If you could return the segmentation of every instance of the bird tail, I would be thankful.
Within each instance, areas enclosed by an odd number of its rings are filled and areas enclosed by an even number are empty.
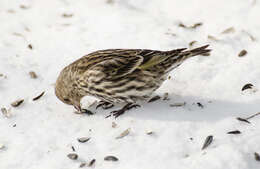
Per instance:
[[[206,45],[201,47],[200,47],[190,50],[181,52],[179,55],[180,57],[182,56],[186,57],[184,56],[188,57],[186,58],[199,55],[209,55],[209,54],[211,50],[212,49],[208,49],[206,48],[210,45]]]
[[[166,73],[167,73],[174,69],[180,65],[187,59],[194,56],[201,55],[209,55],[211,50],[206,48],[210,45],[206,45],[190,50],[186,50],[186,48],[180,49],[169,51],[167,51],[170,56],[171,54],[173,55],[166,60],[165,60],[163,64],[166,69]],[[176,55],[176,51],[178,51],[178,52]]]

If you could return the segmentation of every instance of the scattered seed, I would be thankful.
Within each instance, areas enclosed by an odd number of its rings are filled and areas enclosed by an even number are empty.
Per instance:
[[[197,102],[198,107],[203,108],[205,107],[199,102]]]
[[[11,9],[7,10],[8,13],[15,13],[15,10]]]
[[[208,35],[208,39],[214,41],[218,41],[220,40],[215,37],[211,35]]]
[[[191,26],[187,26],[182,23],[178,23],[180,24],[177,26],[184,28],[192,29],[196,29],[198,27],[203,25],[203,23],[199,22],[200,23],[196,23]]]
[[[10,108],[8,111],[7,109],[3,107],[2,109],[1,107],[1,111],[4,117],[5,116],[6,118],[10,118],[12,115],[10,112]]]
[[[25,31],[30,32],[32,31],[26,26],[24,27]]]
[[[186,102],[178,102],[180,103],[176,103],[170,104],[170,107],[181,107],[186,105]]]
[[[74,147],[75,146],[71,146],[72,151],[75,152],[76,151]]]
[[[10,104],[12,105],[10,106],[17,107],[23,103],[24,101],[24,99],[19,99],[17,100]]]
[[[153,102],[160,99],[161,98],[158,94],[157,96],[155,96],[148,101],[149,103],[152,102]]]
[[[190,48],[191,47],[198,41],[193,40],[195,41],[191,41],[189,44]]]
[[[189,28],[193,28],[196,29],[198,27],[202,26],[204,24],[202,22],[196,23]]]
[[[152,131],[150,131],[145,134],[149,135],[153,135],[155,133]]]
[[[45,91],[42,92],[42,93],[34,98],[33,97],[33,101],[35,101],[39,99],[44,95]]]
[[[0,74],[0,77],[4,76],[1,72]]]
[[[83,137],[76,139],[79,141],[77,142],[83,143],[88,142],[90,139],[90,137]]]
[[[244,29],[243,31],[246,35],[247,33],[247,37],[248,35],[251,40],[252,41],[254,41],[252,42],[256,41],[256,38],[246,31]]]
[[[169,95],[170,94],[166,92],[165,94],[164,92],[163,99],[164,100],[170,100]]]
[[[260,161],[260,155],[256,152],[254,153],[255,159],[256,161]]]
[[[231,131],[226,134],[240,134],[242,133],[238,130],[233,130],[235,131]]]
[[[237,55],[240,57],[242,57],[246,55],[247,53],[247,51],[245,50],[241,50],[243,51],[239,51],[241,52]]]
[[[118,125],[114,122],[112,122],[112,128],[116,128],[117,126]]]
[[[29,74],[32,79],[36,79],[38,77],[36,73],[34,71],[30,71]]]
[[[237,117],[236,119],[240,121],[245,122],[251,124],[248,120],[243,118]]]
[[[92,159],[88,165],[88,167],[90,167],[94,165],[96,161],[96,159]]]
[[[224,34],[233,33],[235,32],[235,28],[233,27],[231,27],[226,29],[222,32],[220,33]]]
[[[32,50],[33,48],[31,44],[30,45],[29,43],[28,48]]]
[[[213,141],[213,137],[211,134],[209,137],[208,135],[203,145],[202,150],[203,150],[209,146],[212,142]]]
[[[172,79],[171,78],[171,76],[168,76],[168,80]]]
[[[165,35],[177,36],[175,33],[167,32],[166,31]]]
[[[79,168],[82,168],[86,166],[86,163],[84,162],[80,164]]]
[[[183,28],[187,28],[187,26],[182,23],[178,23],[180,24],[178,26]]]
[[[130,133],[130,128],[129,128],[123,132],[118,136],[117,135],[116,139],[120,139],[126,136]]]
[[[106,3],[111,4],[115,3],[114,2],[114,0],[107,0]]]
[[[78,159],[78,155],[75,153],[71,153],[67,155],[68,158],[72,160],[77,160]]]
[[[65,18],[69,18],[73,16],[73,14],[68,14],[64,13],[62,16]]]
[[[107,156],[103,159],[106,161],[118,161],[119,159],[117,157],[113,156]]]
[[[16,127],[18,125],[15,124],[11,127]]]
[[[0,150],[5,148],[4,144],[0,143]]]
[[[23,9],[29,9],[29,7],[24,5],[20,5],[20,8]]]
[[[20,34],[21,33],[14,32],[13,35],[16,36],[22,37],[25,38],[24,35]]]
[[[249,84],[245,84],[242,88],[242,91],[249,89],[252,89],[253,85],[251,83],[247,83]]]

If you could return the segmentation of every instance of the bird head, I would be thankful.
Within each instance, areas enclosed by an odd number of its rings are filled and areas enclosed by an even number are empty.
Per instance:
[[[76,82],[73,79],[69,69],[67,67],[63,69],[58,78],[55,84],[55,93],[59,100],[60,100],[64,103],[69,105],[73,105],[78,111],[81,111],[80,105],[80,101],[83,96],[80,95],[75,87],[74,86],[76,85],[72,85]]]

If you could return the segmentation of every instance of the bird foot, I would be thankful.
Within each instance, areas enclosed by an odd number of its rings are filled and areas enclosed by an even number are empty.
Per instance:
[[[97,110],[100,106],[101,107],[105,110],[113,107],[114,105],[111,103],[103,101],[100,101],[98,105],[96,107]]]
[[[85,109],[83,109],[79,106],[74,106],[74,107],[77,111],[74,113],[79,114],[84,114],[93,115],[94,113],[89,110]]]
[[[121,109],[110,112],[110,115],[106,116],[106,118],[110,117],[111,115],[115,117],[116,118],[123,114],[128,110],[132,109],[133,108],[142,107],[140,105],[131,103],[129,103],[126,105]]]

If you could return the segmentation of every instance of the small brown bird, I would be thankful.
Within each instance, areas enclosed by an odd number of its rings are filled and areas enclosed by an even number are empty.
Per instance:
[[[186,48],[177,49],[168,51],[162,51],[143,49],[110,49],[97,51],[84,56],[69,65],[62,70],[56,82],[55,91],[56,96],[63,102],[70,105],[74,105],[77,110],[81,112],[80,103],[81,98],[88,95],[97,97],[103,102],[97,107],[101,106],[105,108],[111,107],[115,103],[124,103],[127,105],[117,111],[113,111],[112,114],[116,117],[122,114],[127,110],[138,105],[134,104],[139,100],[147,100],[155,90],[158,89],[166,78],[169,72],[180,65],[185,60],[190,57],[209,53],[211,50],[206,48],[210,45],[206,45],[201,47],[190,50],[186,50]]]

